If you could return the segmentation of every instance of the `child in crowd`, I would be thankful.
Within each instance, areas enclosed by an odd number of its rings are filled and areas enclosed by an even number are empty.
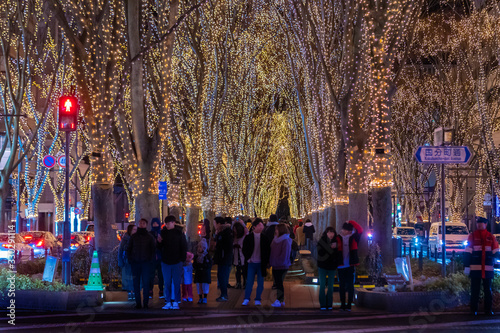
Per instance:
[[[193,263],[193,267],[195,272],[194,281],[197,285],[197,290],[199,297],[198,304],[207,304],[207,296],[209,292],[209,288],[211,281],[211,274],[212,260],[208,253],[208,245],[206,239],[202,238],[198,244],[197,248],[197,252],[194,258]]]
[[[192,288],[193,276],[193,264],[192,266],[193,255],[191,252],[187,252],[186,256],[186,260],[183,267],[184,272],[183,276],[182,289],[182,300],[185,301],[192,302],[193,300]]]

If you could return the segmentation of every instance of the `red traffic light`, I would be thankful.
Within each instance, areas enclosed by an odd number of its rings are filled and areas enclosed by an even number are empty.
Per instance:
[[[125,218],[128,219],[130,215],[130,213],[128,212],[125,213]]]
[[[58,124],[59,126],[59,130],[64,131],[76,131],[77,125],[79,105],[78,99],[74,96],[61,96],[59,99],[59,120]]]

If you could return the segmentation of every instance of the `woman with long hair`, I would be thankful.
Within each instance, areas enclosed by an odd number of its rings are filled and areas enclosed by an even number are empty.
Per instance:
[[[292,242],[287,225],[281,223],[276,226],[274,239],[271,244],[270,260],[270,264],[272,267],[272,273],[277,292],[277,300],[271,305],[274,307],[282,307],[285,305],[284,298],[284,286],[283,284],[285,276],[291,264],[291,252]]]
[[[132,224],[128,224],[126,233],[123,236],[119,246],[118,257],[118,264],[122,271],[121,278],[122,276],[122,290],[128,291],[128,300],[134,300],[133,286],[132,275],[132,270],[131,265],[128,260],[127,248],[131,237],[137,230],[137,226]]]
[[[324,232],[317,245],[317,263],[319,275],[319,296],[320,310],[332,310],[333,300],[333,290],[335,271],[339,263],[339,254],[337,246],[337,233],[333,227],[329,226]],[[325,288],[328,280],[328,287],[325,295]]]

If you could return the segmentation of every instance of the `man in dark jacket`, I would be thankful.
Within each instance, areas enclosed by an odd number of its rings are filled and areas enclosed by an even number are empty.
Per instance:
[[[476,230],[469,235],[465,252],[464,257],[465,274],[470,275],[471,283],[471,298],[470,307],[473,315],[477,315],[481,281],[483,282],[484,300],[484,310],[486,315],[493,315],[492,308],[492,293],[491,286],[494,275],[494,269],[495,258],[498,254],[499,250],[499,245],[494,236],[486,230],[488,220],[479,216],[476,222]]]
[[[363,229],[359,224],[352,220],[351,220],[343,224],[340,234],[337,238],[337,247],[340,253],[340,264],[338,268],[339,286],[339,290],[341,305],[340,310],[350,311],[354,293],[355,267],[359,265],[358,245]],[[348,294],[347,305],[346,302],[346,290]]]
[[[156,246],[155,241],[151,234],[149,234],[146,228],[148,222],[144,219],[140,219],[138,225],[137,232],[131,236],[128,246],[128,258],[132,269],[133,281],[136,303],[136,308],[141,309],[141,297],[140,295],[141,279],[142,277],[143,295],[143,307],[148,308],[150,282],[151,267],[155,254]]]
[[[317,247],[317,261],[319,281],[319,294],[320,310],[332,310],[333,300],[333,290],[335,271],[339,263],[339,259],[337,245],[337,235],[333,227],[328,226],[318,242]],[[327,291],[325,296],[325,288],[328,281]]]
[[[275,233],[275,229],[278,224],[278,219],[277,215],[273,214],[271,214],[269,218],[269,220],[263,232],[270,241],[271,241],[274,239]]]
[[[165,305],[162,309],[168,310],[173,309],[179,309],[179,304],[181,300],[181,290],[180,292],[181,279],[183,272],[183,264],[186,260],[187,248],[187,241],[182,231],[175,227],[176,220],[174,216],[170,215],[165,218],[165,226],[158,237],[158,245],[161,251],[161,263],[164,282]],[[173,283],[175,299],[170,303],[170,298],[172,294],[172,285]]]
[[[159,298],[164,298],[163,290],[164,288],[164,284],[162,271],[161,264],[161,251],[157,245],[155,256],[152,265],[151,279],[150,286],[150,298],[153,294],[155,275],[158,274]],[[151,230],[150,232],[157,243],[158,234],[159,235],[161,231],[160,226],[161,223],[159,218],[153,218],[151,222]]]
[[[264,229],[263,221],[257,217],[252,224],[253,228],[252,232],[246,236],[243,242],[243,247],[242,251],[246,261],[248,262],[247,275],[247,279],[245,291],[245,296],[242,305],[246,306],[249,304],[255,278],[257,275],[257,287],[255,300],[255,305],[261,305],[261,296],[264,286],[264,278],[268,272],[266,270],[269,263],[271,240],[262,232]]]
[[[305,236],[306,246],[306,248],[310,251],[312,250],[313,240],[313,234],[315,233],[315,229],[313,224],[312,223],[308,218],[303,228],[303,232]]]
[[[233,237],[231,229],[231,224],[227,224],[223,217],[215,217],[214,221],[217,229],[215,237],[216,241],[216,246],[214,256],[214,263],[218,265],[217,270],[217,275],[218,283],[221,293],[220,297],[215,300],[218,302],[224,302],[228,300],[228,294],[227,289],[230,272],[232,267],[233,253]]]

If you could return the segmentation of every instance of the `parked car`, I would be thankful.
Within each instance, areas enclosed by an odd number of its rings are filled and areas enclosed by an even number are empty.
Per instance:
[[[414,245],[418,245],[418,241],[419,242],[415,228],[411,227],[395,227],[393,230],[393,237],[396,238],[401,238],[403,243],[405,243],[408,247],[410,244]]]
[[[8,250],[13,249],[20,252],[21,259],[25,259],[30,258],[31,254],[31,247],[25,244],[22,238],[19,234],[5,233],[0,233],[0,262],[7,261],[9,260],[11,254]],[[14,241],[8,241],[11,236]]]
[[[446,251],[449,252],[455,251],[456,252],[464,252],[468,242],[467,242],[469,233],[468,229],[465,223],[459,222],[447,222],[446,225]],[[442,252],[442,237],[441,222],[436,222],[431,224],[429,235],[429,244],[431,251],[437,250],[437,252]]]
[[[26,232],[21,232],[20,235],[24,241],[24,244],[31,246],[34,250],[34,257],[43,257],[45,254],[45,250],[48,249],[52,253],[59,247],[62,245],[51,232],[47,231],[30,231]]]
[[[93,222],[88,222],[87,226],[86,227],[85,231],[93,232],[95,231],[94,224]]]

